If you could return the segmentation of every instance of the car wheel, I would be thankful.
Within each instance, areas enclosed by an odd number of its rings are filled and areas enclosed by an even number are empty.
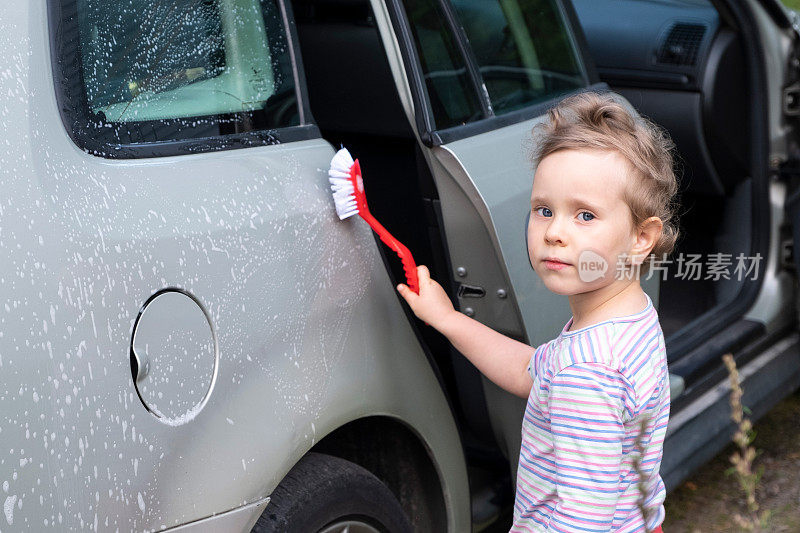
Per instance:
[[[270,501],[253,528],[253,533],[292,532],[303,533],[403,533],[412,531],[409,521],[394,494],[372,473],[358,465],[337,457],[318,453],[309,453],[294,466],[270,496]]]

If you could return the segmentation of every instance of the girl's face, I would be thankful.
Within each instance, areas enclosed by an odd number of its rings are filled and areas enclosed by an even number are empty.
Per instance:
[[[571,149],[554,152],[540,161],[533,182],[527,245],[532,265],[549,290],[561,295],[571,295],[594,291],[622,279],[618,264],[630,253],[637,239],[630,210],[623,198],[629,167],[625,159],[616,152]]]

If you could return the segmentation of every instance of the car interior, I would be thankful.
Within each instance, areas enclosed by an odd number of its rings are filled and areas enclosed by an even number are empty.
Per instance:
[[[642,114],[667,130],[676,145],[677,172],[680,179],[678,216],[680,237],[666,267],[666,279],[660,282],[659,314],[666,341],[671,373],[681,377],[687,392],[672,402],[676,411],[695,398],[724,375],[719,356],[765,340],[764,324],[742,316],[754,298],[761,280],[746,272],[760,256],[762,278],[767,254],[763,246],[769,234],[767,181],[758,158],[765,156],[754,148],[763,145],[753,141],[753,120],[762,121],[755,111],[753,83],[748,57],[747,32],[724,2],[701,0],[573,0],[573,5],[600,80],[629,101]],[[685,260],[698,253],[703,264],[701,275],[693,275]],[[726,262],[727,277],[713,273],[710,264]],[[745,259],[740,266],[736,260],[740,255]]]
[[[749,255],[751,223],[748,213],[750,204],[748,176],[750,144],[746,141],[749,109],[742,42],[736,31],[726,26],[713,6],[706,1],[573,0],[574,5],[601,80],[627,99],[638,111],[666,129],[677,145],[681,174],[680,240],[673,257],[679,255],[720,253]],[[683,279],[694,276],[677,276],[677,265],[673,263],[660,291],[670,297],[661,299],[659,311],[666,338],[708,310],[735,297],[739,287],[735,279]],[[615,24],[614,20],[637,20],[636,26]]]
[[[680,190],[678,217],[681,234],[661,285],[658,311],[667,343],[671,372],[678,372],[689,384],[706,378],[710,367],[718,364],[720,355],[764,333],[762,324],[732,316],[726,318],[730,331],[710,347],[696,341],[680,343],[682,334],[710,317],[720,317],[748,283],[735,279],[736,256],[751,257],[755,233],[769,230],[758,226],[755,216],[756,185],[751,174],[753,150],[748,126],[753,112],[748,86],[745,44],[734,19],[722,7],[703,0],[573,0],[572,6],[583,31],[589,54],[601,81],[626,98],[641,114],[667,130],[677,147]],[[444,249],[436,188],[399,101],[383,46],[367,0],[293,0],[291,4],[296,22],[312,114],[325,139],[337,147],[344,144],[362,163],[370,208],[377,218],[414,252],[417,263],[430,265],[434,279],[448,280],[451,272]],[[492,435],[481,390],[480,375],[437,334],[426,327],[419,332],[435,360],[461,427],[469,456],[490,462],[496,459],[483,435]],[[726,254],[728,277],[708,275],[707,263],[711,254]],[[702,270],[700,275],[675,261],[681,255],[688,259],[691,254],[701,254]],[[384,252],[383,256],[393,281],[404,279],[400,262]],[[445,287],[454,296],[456,286]]]

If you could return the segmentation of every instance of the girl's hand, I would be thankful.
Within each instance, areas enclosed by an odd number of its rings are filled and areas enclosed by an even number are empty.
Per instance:
[[[442,287],[430,277],[429,270],[423,265],[417,267],[419,286],[419,295],[415,293],[404,284],[400,284],[396,287],[400,294],[407,302],[416,316],[427,323],[436,328],[451,314],[456,312],[449,298]]]

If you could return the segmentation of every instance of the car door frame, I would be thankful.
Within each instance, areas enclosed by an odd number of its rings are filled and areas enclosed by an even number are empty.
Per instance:
[[[553,96],[544,101],[530,104],[518,110],[498,116],[491,114],[488,93],[476,79],[477,65],[473,54],[464,52],[470,46],[451,11],[445,8],[447,29],[455,35],[470,75],[472,92],[482,101],[483,117],[473,122],[445,129],[435,129],[427,91],[409,22],[401,0],[372,0],[373,8],[405,111],[432,175],[450,174],[451,180],[434,180],[441,201],[458,195],[462,212],[473,211],[469,216],[481,217],[480,225],[487,230],[488,242],[479,248],[473,240],[468,246],[462,238],[462,247],[470,246],[484,253],[471,252],[496,263],[480,266],[487,289],[485,301],[493,297],[491,318],[483,322],[522,342],[531,343],[491,215],[484,200],[468,174],[459,171],[461,162],[445,145],[523,124],[542,116],[550,107],[569,95],[587,91],[608,91],[607,85],[600,82],[583,34],[571,3],[557,0],[555,6],[562,18],[565,31],[574,48],[573,55],[584,77],[584,86],[577,90]],[[461,404],[481,407],[464,410],[467,424],[477,433],[485,435],[493,434],[495,443],[507,458],[514,458],[519,450],[519,420],[525,405],[524,401],[506,393],[479,373],[465,358],[453,350],[452,361],[461,380],[457,392]],[[445,286],[450,285],[454,297],[467,315],[472,314],[471,300],[467,302],[457,296],[462,282],[469,282],[469,275],[462,277],[463,272],[452,261],[450,250],[457,246],[458,232],[447,232],[447,221],[440,206],[437,213],[444,236],[448,262],[451,266],[450,279],[441,280]],[[519,245],[524,240],[524,215],[519,224]],[[477,317],[487,317],[476,304]],[[516,461],[510,460],[511,469],[515,476]],[[459,181],[456,187],[445,186],[455,179]],[[496,292],[500,299],[495,298],[494,287],[503,287]],[[440,5],[449,5],[447,1],[437,0]]]
[[[497,129],[537,117],[567,94],[539,103],[530,105],[516,111],[498,116],[485,115],[482,119],[466,124],[444,129],[435,128],[427,97],[421,66],[416,55],[410,27],[401,0],[392,0],[378,1],[372,0],[373,8],[378,4],[384,4],[387,8],[386,13],[391,22],[397,44],[396,50],[402,57],[403,72],[408,82],[407,86],[414,108],[405,108],[416,133],[423,144],[428,147],[437,146]],[[595,65],[587,53],[588,45],[582,31],[574,31],[581,27],[571,2],[560,0],[554,0],[561,10],[587,81],[587,86],[581,90],[606,89],[606,85],[600,81]],[[477,65],[467,39],[449,7],[447,0],[433,0],[440,4],[447,15],[447,26],[457,39],[470,76],[473,91],[477,94],[485,114],[490,104],[487,94],[477,82]],[[399,73],[394,71],[396,78]]]

